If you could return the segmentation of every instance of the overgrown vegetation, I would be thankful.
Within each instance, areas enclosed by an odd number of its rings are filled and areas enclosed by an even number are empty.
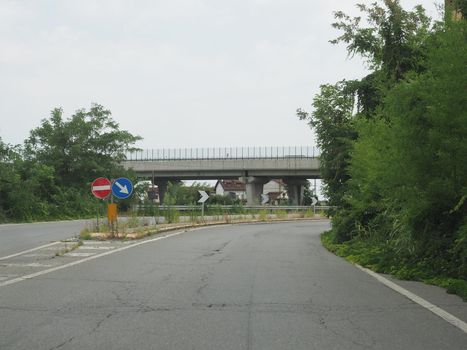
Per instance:
[[[319,145],[322,150],[321,162],[325,191],[332,205],[339,206],[332,214],[332,231],[322,239],[331,250],[355,262],[404,278],[415,278],[446,286],[465,297],[467,273],[467,125],[467,26],[465,19],[453,20],[448,15],[445,22],[432,23],[419,5],[412,11],[403,10],[398,1],[386,0],[369,6],[357,5],[366,17],[368,26],[364,26],[360,18],[351,18],[337,11],[335,27],[344,33],[332,43],[345,43],[350,55],[358,54],[366,59],[370,72],[364,79],[353,81],[344,80],[335,84],[323,85],[313,102],[314,110],[310,113],[298,109],[298,117],[306,120],[316,131]]]
[[[83,109],[78,111],[68,119],[64,119],[62,109],[53,109],[50,118],[42,120],[41,125],[30,132],[30,136],[23,145],[11,146],[0,141],[0,222],[60,219],[92,216],[102,209],[100,201],[92,197],[89,184],[96,178],[101,176],[111,178],[123,176],[131,177],[133,176],[120,165],[126,151],[133,149],[132,145],[141,138],[119,129],[119,125],[111,118],[111,112],[96,104],[87,111]]]

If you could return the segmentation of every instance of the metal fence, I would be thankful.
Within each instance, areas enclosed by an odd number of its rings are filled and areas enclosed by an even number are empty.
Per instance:
[[[184,148],[178,149],[174,148],[152,149],[140,150],[126,153],[126,160],[131,161],[143,161],[172,160],[198,160],[253,159],[268,159],[291,158],[314,158],[320,155],[318,148],[310,146],[285,146],[281,147],[277,146],[263,147],[223,147],[201,148]]]
[[[316,210],[327,211],[336,207],[322,205],[318,206],[285,206],[263,205],[246,206],[224,205],[207,205],[212,209],[217,210],[215,209],[229,211],[229,210],[252,211],[264,210],[269,211],[297,211]],[[161,211],[172,210],[182,211],[186,211],[201,210],[201,205],[162,205],[154,207]],[[143,209],[149,206],[140,205],[136,208]]]

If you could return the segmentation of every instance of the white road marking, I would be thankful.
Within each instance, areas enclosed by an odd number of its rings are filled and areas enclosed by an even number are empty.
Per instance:
[[[16,277],[19,275],[4,275],[0,276],[0,281],[2,281],[6,280],[10,278]]]
[[[177,232],[164,236],[152,239],[139,242],[112,250],[111,250],[72,262],[62,265],[54,267],[34,273],[28,275],[22,276],[6,281],[0,282],[0,287],[10,285],[33,278],[66,268],[80,264],[86,262],[99,258],[135,247],[175,236],[186,232],[190,230],[185,230]]]
[[[368,269],[356,264],[356,267],[373,277],[383,284],[397,292],[416,303],[440,317],[449,323],[460,329],[467,334],[467,323],[466,323],[453,315],[422,298],[417,295],[398,285],[389,280],[382,276]]]
[[[83,246],[90,245],[105,244],[109,244],[112,242],[110,241],[89,241],[85,240],[87,241],[83,241]]]
[[[72,252],[64,254],[65,256],[76,257],[88,257],[96,254],[94,253],[85,253],[75,252]]]
[[[37,263],[1,263],[0,266],[9,267],[51,267],[52,265],[43,264]]]
[[[109,250],[116,249],[116,247],[110,246],[88,246],[84,245],[79,248],[81,250]]]
[[[49,254],[33,253],[31,254],[26,254],[21,256],[24,257],[49,257],[51,256],[49,252]]]
[[[60,243],[62,242],[54,242],[34,248],[23,251],[17,253],[2,257],[0,257],[0,260],[3,260],[11,258],[24,254],[32,252],[37,250],[46,248]]]
[[[64,249],[68,246],[66,245],[64,245],[60,247],[47,247],[40,250],[48,251],[52,251],[57,252],[61,250],[59,249]],[[63,242],[59,242],[57,243],[61,243]]]

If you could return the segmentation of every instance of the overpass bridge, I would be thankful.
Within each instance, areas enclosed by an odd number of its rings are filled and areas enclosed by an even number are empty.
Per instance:
[[[295,147],[239,147],[209,148],[144,150],[128,153],[122,165],[127,169],[133,169],[140,178],[151,179],[159,189],[159,194],[162,201],[169,181],[220,179],[238,179],[246,184],[247,205],[257,205],[263,192],[263,185],[272,179],[282,179],[287,186],[290,204],[297,205],[302,203],[304,186],[307,180],[320,178],[318,152],[316,148],[305,146]]]

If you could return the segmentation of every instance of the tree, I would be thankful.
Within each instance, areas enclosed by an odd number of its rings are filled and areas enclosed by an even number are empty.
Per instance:
[[[54,205],[51,203],[52,197],[57,191],[57,187],[54,178],[54,169],[46,165],[24,161],[22,155],[22,149],[18,146],[5,145],[0,139],[0,221],[44,219],[54,212]]]
[[[425,64],[427,68],[426,72],[414,76],[398,85],[387,94],[385,107],[382,111],[392,123],[386,130],[391,151],[380,154],[392,171],[386,176],[389,186],[383,193],[389,202],[397,205],[398,213],[397,218],[403,225],[408,238],[413,244],[417,256],[428,257],[438,262],[438,266],[453,268],[458,274],[461,269],[462,277],[467,278],[467,165],[466,161],[467,151],[467,98],[465,94],[467,87],[467,21],[461,21],[457,23],[450,23],[431,38]],[[433,269],[439,269],[434,264]],[[457,250],[458,255],[452,254]]]
[[[331,26],[342,31],[342,35],[330,42],[334,44],[343,42],[347,44],[348,55],[358,54],[365,58],[371,70],[383,73],[388,83],[401,80],[405,73],[412,71],[421,72],[424,68],[421,61],[425,54],[425,43],[430,34],[431,19],[426,16],[422,6],[416,6],[413,11],[405,11],[400,5],[399,0],[383,0],[384,7],[375,2],[369,6],[362,4],[356,4],[360,11],[366,14],[366,22],[370,25],[366,28],[362,24],[361,17],[351,18],[340,10],[335,13],[336,22]]]
[[[190,186],[186,186],[186,185],[180,182],[169,182],[167,192],[164,200],[164,204],[175,205],[196,205],[200,195],[198,191],[201,190],[209,191],[212,188],[208,184],[195,182]]]
[[[356,17],[352,18],[341,11],[335,12],[336,22],[331,25],[343,32],[340,36],[330,42],[334,44],[346,43],[349,56],[359,54],[364,58],[372,72],[359,81],[354,81],[354,88],[357,95],[357,110],[360,115],[369,118],[375,117],[377,109],[382,106],[385,93],[409,72],[422,72],[425,68],[423,63],[426,52],[426,43],[432,30],[431,19],[425,15],[424,7],[416,6],[413,11],[405,11],[397,0],[383,0],[384,6],[376,2],[368,6],[363,4],[356,4],[360,11],[364,14],[367,26],[362,25],[362,17]]]
[[[114,177],[123,173],[123,169],[119,162],[125,159],[125,152],[135,150],[133,144],[142,138],[119,129],[119,124],[111,118],[111,112],[100,105],[94,103],[89,111],[79,110],[67,120],[63,120],[63,110],[59,108],[53,110],[49,119],[44,119],[39,127],[30,132],[30,137],[25,141],[27,159],[52,167],[56,173],[58,183],[62,186],[81,188],[97,177],[102,176]]]
[[[372,179],[377,173],[376,162],[358,172],[357,168],[359,164],[365,164],[365,159],[355,163],[353,158],[360,141],[360,134],[389,127],[390,122],[385,114],[380,112],[384,106],[386,94],[408,75],[420,73],[426,69],[425,60],[428,41],[432,31],[431,20],[426,16],[423,8],[419,5],[412,11],[404,11],[397,0],[384,0],[370,5],[357,4],[358,7],[365,17],[365,24],[360,16],[353,18],[340,11],[335,13],[336,22],[332,25],[343,32],[339,37],[330,42],[334,44],[345,43],[350,57],[358,53],[365,59],[371,71],[367,76],[360,80],[342,81],[334,85],[323,85],[313,101],[313,110],[310,115],[298,109],[298,114],[301,119],[308,119],[310,126],[315,129],[319,146],[322,152],[320,157],[325,194],[329,199],[331,205],[339,207],[333,214],[333,224],[336,241],[342,241],[349,239],[360,232],[362,228],[373,222],[385,208],[379,204],[381,197],[378,184],[374,181],[369,185],[354,180],[353,176],[367,176]],[[365,151],[369,160],[376,153],[368,147],[369,143],[366,141]],[[368,191],[359,191],[356,182]],[[378,128],[370,128],[371,123],[378,123]],[[364,171],[374,169],[371,175]],[[354,168],[351,172],[349,166],[355,164]]]
[[[349,178],[347,171],[347,167],[349,163],[350,157],[349,153],[352,142],[357,136],[353,127],[355,96],[354,81],[343,81],[333,85],[322,85],[320,88],[320,93],[315,96],[313,103],[314,109],[310,114],[298,108],[297,114],[300,119],[307,120],[309,125],[316,131],[318,147],[321,149],[320,162],[320,170],[322,178],[324,182],[324,194],[329,200],[331,206],[340,206],[343,204],[342,200],[345,190],[345,185]]]

